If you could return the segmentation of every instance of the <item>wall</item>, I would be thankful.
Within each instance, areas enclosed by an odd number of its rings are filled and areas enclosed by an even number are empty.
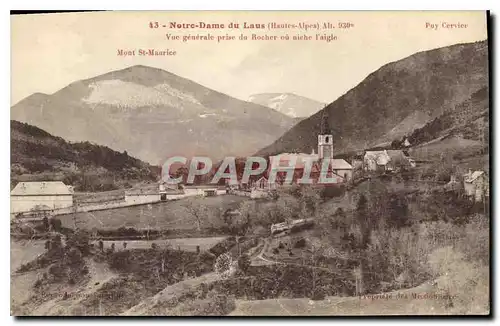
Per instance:
[[[127,195],[123,201],[113,201],[109,202],[84,205],[72,206],[72,198],[71,200],[71,204],[67,203],[65,207],[58,206],[54,209],[47,211],[53,216],[67,214],[78,212],[85,212],[103,210],[118,208],[137,205],[156,203],[161,202],[159,194],[143,195]],[[197,195],[203,196],[203,189],[191,189],[187,193],[181,194],[167,194],[167,201],[172,200],[176,200]],[[226,190],[217,190],[217,194],[220,195],[226,194]],[[11,219],[15,218],[15,214],[22,211],[11,212]],[[24,212],[29,212],[29,210],[25,210]],[[249,192],[247,196],[251,196]],[[11,204],[11,208],[15,206]],[[13,201],[15,197],[12,197]]]
[[[57,209],[61,208],[70,207],[73,205],[73,195],[53,195],[51,196],[11,196],[11,213],[28,212],[37,205],[41,205],[46,206],[52,209]]]
[[[130,195],[125,194],[125,202],[130,205],[134,205],[141,204],[151,203],[160,201],[160,195],[159,193],[157,194],[150,194]]]
[[[183,194],[167,194],[167,200],[175,200],[184,198],[188,196],[189,195]]]
[[[250,194],[250,197],[253,199],[261,198],[265,198],[269,196],[269,193],[266,191],[259,190],[257,189],[253,189]]]
[[[345,181],[350,181],[352,178],[352,169],[340,169],[338,170],[333,170],[335,173],[344,178],[344,174],[347,174],[347,180]]]
[[[239,196],[242,196],[249,197],[253,199],[260,198],[265,198],[269,196],[269,192],[265,190],[253,189],[250,191],[233,190],[229,193]]]
[[[203,189],[197,188],[184,188],[183,190],[185,194],[185,196],[195,196],[199,195],[202,196],[203,194]]]
[[[233,190],[232,189],[231,194],[233,194],[238,196],[242,196],[251,197],[251,192],[249,191]]]
[[[368,171],[373,171],[377,170],[377,167],[376,160],[371,158],[365,158],[363,162],[364,162],[364,169]]]
[[[473,183],[465,182],[464,183],[464,191],[467,196],[471,196],[475,195],[475,185]]]

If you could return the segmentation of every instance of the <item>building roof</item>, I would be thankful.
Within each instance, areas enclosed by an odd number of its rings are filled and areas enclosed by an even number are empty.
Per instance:
[[[331,169],[334,170],[338,170],[353,169],[352,165],[343,159],[331,159],[330,164]]]
[[[471,174],[466,176],[464,180],[465,182],[469,182],[469,183],[474,181],[479,177],[485,174],[485,172],[483,171],[475,171]]]
[[[125,195],[128,196],[149,195],[159,195],[159,190],[157,189],[130,189],[125,191]]]
[[[128,189],[125,191],[125,195],[128,196],[154,195],[167,194],[182,194],[183,192],[182,190],[176,189],[169,187],[162,186],[161,183],[159,186],[155,184],[150,184],[152,185],[144,185],[141,187],[134,188]]]
[[[394,164],[408,164],[411,162],[410,161],[409,157],[405,155],[405,153],[401,150],[386,150],[387,154],[390,158],[390,161]]]
[[[225,186],[215,185],[204,184],[196,185],[191,184],[187,185],[183,185],[183,188],[186,189],[201,189],[205,190],[220,189],[225,189]]]
[[[40,182],[19,182],[14,188],[11,192],[11,196],[22,196],[45,195],[72,195],[73,193],[70,187],[66,185],[61,181],[44,181]]]

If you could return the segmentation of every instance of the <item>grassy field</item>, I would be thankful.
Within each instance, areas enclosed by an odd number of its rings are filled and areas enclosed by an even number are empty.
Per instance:
[[[94,228],[101,229],[107,229],[125,227],[129,227],[139,229],[157,228],[178,229],[192,229],[196,228],[196,222],[193,213],[193,208],[203,212],[202,215],[215,214],[219,214],[229,208],[236,208],[243,201],[249,198],[230,195],[222,195],[224,196],[204,197],[192,197],[174,201],[151,204],[133,206],[121,208],[98,211],[77,213],[58,216],[61,220],[64,227],[74,228],[76,219],[78,227],[90,230]],[[207,226],[208,222],[204,217],[202,227]],[[204,210],[199,209],[203,206]]]
[[[11,249],[11,273],[18,269],[21,265],[29,262],[34,259],[45,251],[45,240],[13,240],[12,237],[10,243]]]
[[[412,148],[410,151],[410,156],[417,160],[441,160],[443,156],[450,155],[455,156],[460,154],[465,156],[469,155],[473,155],[479,151],[484,145],[484,144],[478,141],[465,139],[458,137],[451,137],[440,140],[435,140],[425,144]]]
[[[87,192],[76,192],[74,196],[74,200],[78,202],[80,205],[100,203],[107,202],[111,201],[124,200],[125,196],[125,192],[122,188],[118,190],[115,190],[95,193]]]
[[[207,250],[209,249],[226,238],[227,237],[209,237],[205,238],[185,238],[162,240],[139,240],[125,241],[127,244],[127,249],[147,249],[151,248],[152,243],[156,243],[157,246],[161,249],[169,248],[174,249],[179,249],[183,251],[187,251],[196,252],[196,247],[199,246],[201,251]],[[124,241],[104,241],[104,249],[110,248],[112,243],[115,243],[115,250],[123,250],[123,245]],[[97,246],[97,242],[95,245]]]

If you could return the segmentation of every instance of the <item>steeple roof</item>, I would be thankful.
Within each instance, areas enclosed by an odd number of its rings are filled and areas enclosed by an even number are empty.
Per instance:
[[[332,134],[331,128],[330,128],[328,112],[327,113],[326,106],[322,111],[320,126],[320,134],[324,135],[327,134]]]

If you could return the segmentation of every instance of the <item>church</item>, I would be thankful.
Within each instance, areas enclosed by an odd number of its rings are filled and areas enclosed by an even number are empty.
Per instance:
[[[312,180],[312,184],[319,184],[328,177],[329,183],[340,184],[345,184],[352,180],[353,172],[353,166],[343,159],[334,159],[334,140],[333,135],[328,127],[327,119],[323,115],[321,129],[317,139],[317,155],[313,148],[312,154],[302,153],[283,153],[269,157],[270,162],[279,162],[276,164],[270,164],[266,172],[257,180],[253,183],[253,187],[262,190],[270,190],[280,186],[284,186],[287,172],[293,173],[292,184],[300,184],[302,179],[307,172],[306,165],[308,161],[313,161],[308,178]],[[330,163],[325,170],[322,165],[326,158]]]

